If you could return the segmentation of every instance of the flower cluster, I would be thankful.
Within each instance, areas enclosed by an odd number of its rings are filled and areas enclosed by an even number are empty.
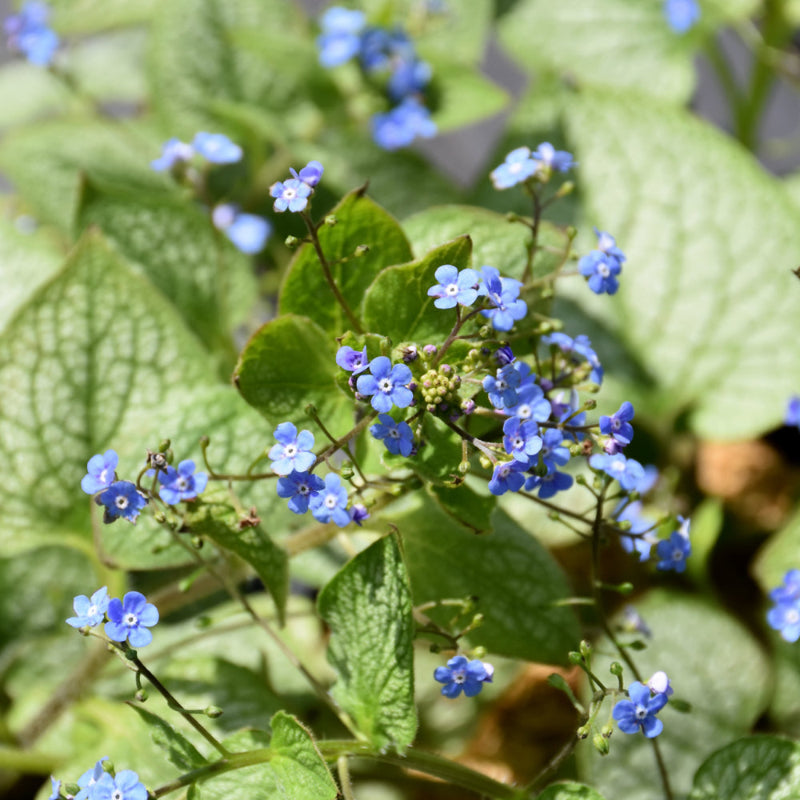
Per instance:
[[[408,146],[417,138],[430,138],[436,134],[436,126],[423,102],[424,92],[431,78],[431,67],[417,56],[413,42],[403,30],[368,25],[364,12],[338,7],[331,7],[320,18],[321,33],[317,40],[320,63],[327,68],[335,67],[357,57],[361,68],[372,80],[381,82],[387,97],[394,105],[388,112],[376,114],[372,120],[373,140],[383,149],[394,150]]]
[[[137,773],[131,770],[121,770],[115,773],[109,765],[103,765],[109,760],[106,756],[97,761],[95,765],[80,776],[77,781],[78,793],[74,796],[74,800],[147,800],[149,795],[145,786],[140,781]],[[61,781],[51,777],[52,785],[52,792],[48,800],[58,800],[62,799],[61,788]]]
[[[548,142],[543,142],[534,152],[527,146],[519,147],[508,153],[503,163],[496,168],[489,175],[495,189],[502,190],[531,181],[536,181],[542,183],[549,181],[553,171],[565,173],[576,165],[570,152],[557,150]]]
[[[616,703],[613,709],[612,716],[616,720],[621,731],[627,734],[636,734],[640,729],[646,738],[653,738],[659,735],[663,729],[663,722],[655,716],[666,704],[673,690],[665,673],[657,672],[646,685],[637,681],[630,684],[628,688],[629,700],[621,700]]]
[[[226,135],[219,133],[198,132],[190,145],[176,138],[169,139],[162,147],[162,155],[151,162],[151,168],[156,171],[166,171],[173,170],[187,163],[196,155],[212,164],[229,164],[241,161],[243,154],[242,148],[230,140]]]
[[[594,228],[599,243],[597,248],[581,258],[578,264],[579,272],[586,278],[590,289],[597,294],[607,293],[611,295],[615,294],[619,286],[617,278],[627,257],[616,245],[614,237],[607,233]]]
[[[4,22],[4,29],[7,39],[7,45],[10,50],[21,53],[29,62],[38,66],[48,66],[52,61],[59,44],[59,39],[56,33],[47,26],[50,10],[47,4],[38,0],[26,0],[19,13],[6,18]]]
[[[791,569],[785,574],[783,585],[773,589],[770,593],[770,597],[775,604],[767,613],[767,620],[770,627],[780,632],[781,637],[788,642],[796,642],[800,637],[800,569]]]
[[[298,172],[293,169],[289,169],[293,176],[290,180],[275,182],[270,188],[270,194],[275,200],[273,207],[276,212],[300,212],[306,209],[315,186],[319,183],[324,169],[320,162],[315,160],[310,162]]]
[[[73,601],[73,608],[76,615],[67,619],[66,623],[75,628],[94,628],[105,620],[104,630],[107,637],[113,642],[129,642],[132,647],[139,648],[149,644],[153,637],[149,628],[157,624],[160,617],[155,606],[147,602],[144,595],[136,591],[127,592],[122,599],[108,597],[106,586],[94,592],[91,598],[84,595],[76,596]]]
[[[441,694],[451,699],[458,697],[463,692],[468,697],[473,697],[481,691],[484,683],[492,682],[494,671],[493,665],[476,659],[468,660],[464,655],[458,655],[448,660],[446,668],[442,666],[435,668],[434,677],[437,682],[444,684],[441,690]]]

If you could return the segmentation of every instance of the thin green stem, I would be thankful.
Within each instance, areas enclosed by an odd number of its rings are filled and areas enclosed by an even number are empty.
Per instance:
[[[348,764],[348,756],[343,754],[338,757],[337,762],[337,771],[343,800],[356,800],[353,793]]]
[[[522,278],[522,282],[527,285],[532,276],[534,259],[538,248],[538,237],[543,207],[537,192],[534,188],[531,193],[533,207],[532,222],[530,226],[531,232],[531,240],[528,246],[528,253],[525,267]]]
[[[456,308],[457,317],[453,327],[446,340],[438,350],[431,364],[432,368],[436,368],[453,342],[457,340],[461,328],[466,321],[478,314],[483,307],[475,309],[462,317],[461,305],[457,305]]]

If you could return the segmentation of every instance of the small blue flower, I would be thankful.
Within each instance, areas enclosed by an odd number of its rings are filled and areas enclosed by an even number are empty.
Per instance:
[[[771,599],[776,602],[796,602],[800,603],[800,570],[796,569],[791,569],[784,575],[784,584],[770,592]]]
[[[393,454],[399,454],[407,458],[411,453],[414,446],[413,433],[411,428],[406,421],[396,422],[390,415],[381,413],[378,418],[380,422],[371,426],[369,430],[372,436],[379,440],[383,440],[388,451]]]
[[[504,332],[510,331],[515,322],[525,317],[527,310],[527,304],[522,300],[518,299],[522,283],[515,279],[501,278],[497,269],[484,265],[481,270],[482,279],[478,293],[486,296],[493,308],[480,311],[482,315],[490,319],[492,325],[496,330]]]
[[[301,212],[308,206],[308,199],[313,192],[312,187],[298,178],[293,178],[283,182],[276,182],[270,188],[270,196],[276,198],[273,207],[276,212],[285,212],[288,208],[289,212]]]
[[[104,522],[108,523],[113,522],[117,517],[122,517],[135,524],[141,510],[149,503],[148,499],[138,491],[135,484],[129,481],[116,481],[97,496],[95,502],[105,507],[104,514]]]
[[[526,491],[538,490],[537,495],[543,499],[547,499],[559,492],[568,490],[573,484],[574,480],[572,476],[566,473],[553,469],[542,475],[535,475],[527,479],[525,486]]]
[[[572,154],[566,151],[561,151],[557,150],[548,142],[542,142],[531,156],[537,162],[537,172],[544,173],[544,177],[548,177],[550,170],[555,170],[563,173],[575,166]]]
[[[515,361],[514,353],[509,345],[500,346],[495,352],[494,356],[499,366],[502,367]]]
[[[227,237],[241,252],[251,255],[258,253],[263,249],[272,231],[272,226],[267,220],[259,216],[240,212],[234,204],[223,204],[216,206],[212,213],[212,221],[216,228],[224,232]]]
[[[392,366],[390,359],[384,356],[379,356],[370,363],[370,374],[363,374],[358,377],[357,384],[357,391],[362,395],[372,397],[371,404],[374,409],[383,413],[388,413],[393,405],[402,408],[408,407],[413,399],[413,394],[408,385],[412,379],[411,370],[404,364],[397,364]]]
[[[637,681],[630,684],[628,688],[629,700],[620,700],[613,708],[612,716],[616,720],[621,731],[627,734],[633,734],[641,730],[647,738],[653,738],[659,735],[663,729],[663,723],[655,716],[668,701],[666,693],[657,693],[653,698],[649,688]]]
[[[791,569],[785,575],[783,584],[770,592],[770,596],[775,604],[767,613],[767,621],[771,628],[779,631],[783,639],[789,642],[796,642],[800,636],[800,569]]]
[[[132,647],[137,648],[143,647],[149,644],[153,637],[152,633],[148,628],[153,627],[159,620],[159,613],[154,605],[147,602],[145,596],[137,591],[132,591],[125,594],[121,602],[117,597],[110,600],[107,611],[108,621],[104,629],[106,634],[112,641],[123,642],[127,639]]]
[[[561,332],[556,332],[543,336],[541,340],[543,344],[557,346],[563,353],[567,354],[574,363],[579,363],[582,357],[591,365],[590,379],[598,384],[602,384],[603,370],[596,353],[592,348],[589,338],[583,334],[579,335],[574,339]]]
[[[173,169],[176,165],[188,162],[194,156],[194,148],[189,144],[187,144],[176,138],[170,138],[162,147],[162,153],[160,157],[151,162],[151,168],[156,171],[167,171]]]
[[[516,492],[520,490],[525,483],[525,478],[524,471],[528,468],[528,464],[517,460],[513,460],[508,462],[500,462],[495,466],[492,477],[488,483],[488,487],[491,493],[498,496],[505,494],[508,491]]]
[[[414,57],[409,59],[400,59],[394,64],[387,85],[388,94],[394,101],[401,101],[404,97],[422,93],[432,78],[432,69],[428,63]]]
[[[389,30],[382,28],[370,27],[364,33],[361,40],[360,58],[362,66],[367,72],[372,73],[391,71],[397,63],[413,61],[416,57],[414,44],[405,32],[399,29]]]
[[[108,760],[108,756],[103,756],[93,767],[82,774],[78,779],[77,784],[80,790],[75,796],[75,800],[88,800],[93,797],[93,789],[102,776],[106,774],[103,768],[103,762]]]
[[[109,773],[104,773],[98,781],[91,795],[90,800],[148,800],[148,792],[144,785],[140,782],[137,774],[131,770],[122,770],[112,777]]]
[[[352,520],[347,510],[348,497],[346,488],[341,485],[340,477],[334,473],[330,473],[325,477],[324,488],[311,498],[309,504],[314,518],[323,523],[333,522],[339,527],[344,527]]]
[[[601,433],[609,435],[623,447],[631,442],[634,434],[633,428],[629,421],[634,418],[634,408],[630,402],[626,401],[621,404],[618,411],[610,416],[604,415],[600,416],[599,425]]]
[[[516,460],[529,465],[532,457],[542,449],[542,438],[538,435],[539,431],[537,422],[533,420],[523,421],[516,417],[511,417],[505,421],[503,427],[504,437],[503,442],[505,451]]]
[[[107,587],[103,586],[92,594],[91,598],[84,595],[76,596],[73,601],[73,606],[76,616],[68,618],[65,622],[74,628],[89,627],[94,627],[103,621],[109,602],[107,594]]]
[[[267,456],[272,460],[271,467],[276,474],[283,476],[289,475],[292,471],[305,472],[313,466],[316,460],[315,454],[311,451],[315,441],[313,434],[307,430],[303,430],[299,434],[295,425],[290,422],[283,422],[278,425],[273,434],[278,443],[271,448]]]
[[[56,779],[52,776],[50,776],[51,783],[52,787],[51,790],[51,794],[48,798],[48,800],[59,800],[61,796],[61,781]]]
[[[657,671],[649,680],[647,684],[648,687],[653,694],[663,694],[670,698],[674,692],[667,674],[663,671]]]
[[[447,667],[437,667],[434,672],[434,677],[437,682],[445,684],[441,690],[441,694],[452,699],[458,697],[463,690],[466,697],[473,697],[480,692],[484,683],[492,682],[494,669],[491,664],[477,660],[468,660],[464,655],[458,655],[448,660]]]
[[[59,39],[55,32],[48,28],[49,8],[46,3],[33,0],[27,0],[18,14],[7,17],[4,23],[4,30],[6,34],[9,49],[23,54],[29,62],[38,66],[46,66],[50,64],[59,44]]]
[[[784,424],[787,426],[800,428],[800,396],[792,396],[788,401],[784,420]]]
[[[644,469],[640,462],[627,458],[622,453],[613,455],[595,454],[590,457],[589,464],[593,469],[601,470],[614,479],[618,481],[625,491],[633,491],[644,476]]]
[[[505,408],[504,413],[518,417],[521,421],[532,420],[539,422],[545,422],[551,415],[551,404],[545,397],[541,387],[532,382],[525,384],[523,378],[523,383],[517,391],[517,398],[515,403]]]
[[[399,105],[387,112],[374,115],[372,119],[372,134],[374,142],[386,150],[392,151],[410,146],[416,138],[430,138],[435,136],[437,130],[436,125],[430,118],[430,112],[415,96],[408,96]]]
[[[620,522],[626,521],[630,523],[628,533],[633,535],[620,534],[620,544],[625,551],[631,553],[635,552],[639,554],[639,560],[643,562],[649,559],[652,544],[651,537],[645,536],[653,527],[653,523],[642,515],[642,504],[639,500],[624,506],[618,514],[615,509],[616,520]],[[624,504],[624,499],[618,506],[618,508]]]
[[[428,296],[437,298],[434,302],[435,308],[446,309],[459,305],[468,306],[472,305],[478,297],[478,285],[481,278],[476,271],[468,268],[459,272],[455,266],[449,264],[438,267],[435,272],[435,278],[439,283],[427,289]]]
[[[664,14],[668,24],[675,33],[682,34],[686,32],[694,26],[698,20],[701,12],[699,4],[696,0],[665,0],[663,8]]]
[[[569,449],[562,444],[564,437],[562,432],[554,428],[546,430],[542,438],[542,447],[539,453],[539,460],[546,468],[549,473],[555,471],[558,466],[563,466],[569,461],[570,455]]]
[[[505,161],[491,172],[489,176],[496,190],[503,190],[524,182],[535,174],[538,166],[537,162],[532,156],[530,148],[523,146],[513,150],[506,155]]]
[[[611,295],[615,294],[619,287],[619,283],[616,276],[621,272],[621,266],[619,262],[598,250],[593,250],[579,260],[578,267],[580,273],[587,278],[589,287],[594,293],[599,294],[607,293]]]
[[[602,231],[595,227],[594,231],[598,240],[597,249],[605,255],[612,259],[616,260],[621,265],[626,261],[626,257],[622,250],[617,246],[615,238],[609,233]]]
[[[366,24],[366,18],[363,12],[334,6],[328,9],[319,19],[322,32],[317,39],[317,46],[319,50],[319,61],[322,66],[330,68],[343,64],[359,53],[361,45],[361,33]]]
[[[159,492],[161,499],[169,505],[175,505],[180,502],[194,499],[203,492],[207,485],[208,475],[203,472],[195,473],[195,463],[191,460],[185,460],[180,462],[177,469],[171,466],[158,473],[158,480],[162,485]]]
[[[364,520],[368,519],[370,515],[366,507],[362,504],[357,503],[352,506],[350,513],[351,520],[357,525],[361,527]]]
[[[690,520],[679,516],[678,518],[680,525],[679,529],[672,532],[669,539],[659,541],[656,548],[656,553],[658,558],[657,569],[664,571],[672,570],[679,573],[685,572],[686,560],[691,553],[691,545],[689,535]]]
[[[652,637],[652,632],[641,616],[636,610],[635,607],[629,604],[623,608],[623,622],[622,627],[624,631],[631,633],[639,633],[649,638]]]
[[[355,350],[349,346],[341,346],[338,351],[335,358],[337,365],[344,369],[357,375],[366,370],[369,366],[369,362],[366,345],[361,352]]]
[[[306,472],[293,471],[287,476],[280,477],[277,482],[277,494],[282,498],[289,498],[288,507],[293,513],[302,514],[307,512],[310,500],[325,488],[325,483],[319,476]]]
[[[118,454],[113,450],[109,449],[102,455],[98,454],[93,456],[87,464],[87,474],[81,479],[81,488],[86,494],[93,495],[110,486],[115,480],[115,471],[118,464]]]
[[[318,160],[312,160],[297,173],[292,169],[290,170],[294,176],[312,188],[316,186],[321,179],[324,169],[323,165]]]
[[[242,148],[235,144],[225,134],[216,134],[205,132],[198,132],[193,139],[192,146],[195,152],[210,162],[217,164],[228,164],[240,161],[243,154]]]
[[[497,370],[496,376],[488,375],[483,379],[482,386],[487,393],[490,401],[494,407],[500,409],[513,407],[520,402],[517,391],[521,383],[522,378],[520,373],[515,369],[512,363]]]

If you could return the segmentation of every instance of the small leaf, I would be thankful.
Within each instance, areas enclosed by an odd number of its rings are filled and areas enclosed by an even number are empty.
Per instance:
[[[318,598],[318,611],[332,629],[327,657],[339,676],[332,692],[334,698],[351,717],[359,729],[376,748],[384,749],[390,746],[401,752],[412,743],[416,732],[417,718],[413,695],[413,644],[414,625],[411,613],[411,595],[405,566],[396,535],[389,535],[378,540],[347,563],[323,589]]]
[[[154,743],[163,751],[170,762],[184,773],[205,765],[207,761],[195,747],[169,723],[144,708],[137,703],[128,702],[129,706],[139,715],[148,727]]]
[[[753,564],[752,570],[764,594],[768,595],[771,590],[783,584],[785,573],[792,568],[800,568],[800,513],[796,513],[782,529],[772,534],[759,551]]]
[[[329,214],[336,216],[337,224],[333,226],[323,225],[319,231],[321,248],[330,265],[333,278],[350,309],[358,316],[361,302],[365,292],[373,280],[385,267],[410,261],[413,257],[404,233],[395,219],[358,189],[348,194]],[[281,291],[280,308],[282,314],[291,313],[306,315],[328,332],[336,336],[353,327],[337,301],[324,277],[323,269],[312,245],[306,242],[297,252],[292,260]],[[359,246],[369,246],[369,251],[362,256],[353,257]]]

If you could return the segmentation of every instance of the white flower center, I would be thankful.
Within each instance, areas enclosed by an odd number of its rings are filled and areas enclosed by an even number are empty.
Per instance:
[[[86,615],[89,616],[94,616],[97,612],[97,607],[95,604],[91,604],[87,610]]]
[[[123,495],[118,495],[114,501],[115,505],[118,509],[123,510],[127,508],[129,503],[128,498]]]
[[[496,391],[501,392],[505,391],[508,387],[507,382],[503,379],[497,379],[495,383],[495,387]]]
[[[445,294],[452,297],[457,295],[459,291],[457,284],[450,284],[445,287]]]
[[[138,618],[135,614],[128,612],[124,617],[124,624],[129,627],[134,627],[138,625]]]
[[[647,717],[647,709],[643,706],[637,704],[635,714],[636,718],[641,720]]]
[[[297,493],[301,495],[307,495],[310,493],[310,489],[309,485],[305,483],[302,483],[297,486]]]
[[[296,454],[298,449],[296,445],[294,443],[284,446],[284,456],[288,458],[292,458]]]
[[[379,381],[378,386],[379,390],[384,393],[389,394],[393,389],[393,382],[388,378],[384,378]]]
[[[291,200],[295,198],[297,194],[296,189],[289,187],[284,187],[283,194],[283,199],[287,200]]]
[[[524,439],[518,436],[513,440],[513,449],[519,449],[523,447],[525,443]]]
[[[462,672],[458,672],[453,674],[453,679],[454,683],[459,684],[463,684],[466,679],[466,675]]]
[[[597,270],[601,277],[605,278],[609,277],[611,273],[609,267],[604,263],[602,262],[598,265]]]
[[[397,429],[390,429],[388,433],[389,437],[396,439],[400,439],[400,435]]]
[[[338,503],[338,499],[336,495],[332,494],[328,494],[325,498],[324,503],[327,508],[332,510],[337,507]]]
[[[532,415],[532,408],[527,404],[523,404],[517,409],[516,416],[521,419],[529,419]]]
[[[119,789],[115,789],[113,793],[111,795],[111,800],[124,800],[124,796],[123,792]]]
[[[187,490],[188,486],[188,480],[182,476],[176,481],[176,485],[179,491],[183,491]]]
[[[800,610],[793,608],[786,612],[785,619],[785,623],[792,625],[797,624],[800,619]]]

